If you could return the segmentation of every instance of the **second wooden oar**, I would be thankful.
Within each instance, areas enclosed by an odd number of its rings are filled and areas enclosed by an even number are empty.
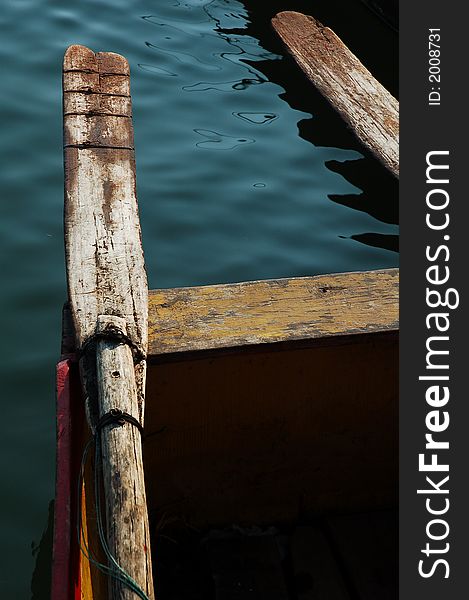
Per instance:
[[[362,144],[397,177],[399,176],[399,103],[370,73],[332,30],[324,26],[312,17],[290,11],[280,13],[273,18],[272,23],[274,28],[295,60],[310,80],[350,127]]]
[[[112,53],[95,53],[82,46],[71,46],[65,54],[63,70],[65,192],[65,245],[69,298],[76,336],[76,343],[81,355],[80,365],[90,423],[101,459],[98,470],[102,469],[107,528],[104,533],[98,525],[101,542],[108,560],[109,592],[112,599],[134,600],[137,585],[149,599],[154,597],[153,590],[150,542],[142,456],[141,433],[143,422],[147,342],[148,289],[141,243],[135,184],[135,172],[128,63],[123,57]],[[95,500],[99,505],[100,489]]]

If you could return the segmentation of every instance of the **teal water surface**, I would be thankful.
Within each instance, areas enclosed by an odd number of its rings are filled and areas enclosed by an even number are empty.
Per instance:
[[[2,448],[0,456],[2,476],[0,598],[45,598],[46,583],[39,567],[33,577],[40,539],[47,525],[49,501],[53,498],[55,433],[54,364],[59,354],[61,306],[66,296],[62,230],[63,183],[62,168],[61,63],[64,50],[71,43],[85,44],[96,50],[109,50],[125,54],[131,65],[138,185],[144,245],[150,287],[182,286],[388,267],[397,265],[395,219],[376,212],[369,196],[340,173],[355,161],[361,165],[359,149],[352,143],[339,148],[328,142],[312,144],[321,121],[313,106],[299,109],[281,76],[284,60],[280,49],[253,36],[247,7],[240,1],[83,0],[72,2],[48,0],[5,0],[0,13],[2,81],[1,94],[2,143],[0,147],[2,190],[0,229],[1,306]]]

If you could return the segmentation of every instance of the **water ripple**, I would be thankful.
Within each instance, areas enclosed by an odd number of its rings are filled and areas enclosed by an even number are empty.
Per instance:
[[[154,14],[142,16],[141,18],[146,21],[157,24],[163,23],[167,25],[170,25],[174,23],[184,23],[184,25],[189,24],[201,24],[210,23],[210,18],[206,13],[204,18],[200,19],[200,17],[194,16],[189,16],[188,13],[184,13],[184,14],[180,16],[176,16],[173,14],[170,16],[166,16]]]
[[[177,27],[173,25],[169,25],[167,22],[163,22],[159,20],[153,20],[157,17],[147,16],[142,16],[141,18],[148,23],[157,26],[161,28],[161,33],[164,35],[166,39],[179,39],[181,35],[186,36],[197,38],[201,37],[205,35],[209,35],[213,37],[218,37],[218,34],[212,31],[208,34],[200,30],[195,32],[189,31],[189,27]]]
[[[156,74],[161,75],[176,77],[179,75],[161,67],[154,65],[146,64],[142,63],[138,63],[137,66],[143,70],[146,71]]]
[[[226,92],[245,90],[252,86],[258,85],[266,82],[267,80],[260,78],[242,78],[241,80],[237,80],[224,82],[199,82],[199,83],[187,86],[183,86],[182,90],[191,92],[194,91],[203,92],[211,90]]]
[[[237,138],[234,136],[218,133],[214,131],[202,129],[193,129],[194,132],[206,138],[206,140],[201,142],[196,143],[196,146],[200,148],[223,150],[230,150],[242,145],[254,143],[255,139],[241,138]]]
[[[162,47],[147,41],[145,45],[151,49],[170,55],[178,61],[184,64],[195,65],[204,69],[204,70],[217,71],[221,70],[221,67],[208,64],[204,62],[191,53],[178,51],[162,48]]]
[[[279,117],[275,113],[255,112],[232,112],[233,115],[250,123],[258,125],[262,125],[267,123],[271,123]]]
[[[3,598],[31,598],[28,573],[32,573],[31,540],[39,540],[47,518],[49,501],[54,493],[54,368],[60,337],[60,308],[66,296],[62,241],[63,180],[62,161],[61,64],[63,53],[68,44],[81,43],[97,50],[112,50],[128,57],[131,65],[139,202],[150,287],[168,287],[396,266],[396,226],[373,217],[380,190],[355,203],[357,165],[337,165],[338,161],[358,162],[356,151],[335,148],[326,128],[323,143],[314,145],[298,135],[299,123],[309,122],[311,130],[320,125],[322,116],[309,94],[297,111],[288,104],[290,89],[284,90],[288,65],[253,33],[245,5],[237,0],[141,1],[137,4],[123,0],[45,1],[21,0],[2,2],[0,54],[3,100],[0,155],[3,196],[11,201],[1,203],[0,234],[0,268],[4,285],[0,297],[0,314],[4,315],[0,368],[3,396],[14,400],[4,403],[5,420],[16,427],[3,429],[0,470],[7,475],[1,501],[0,528],[9,542],[1,557]],[[335,161],[335,168],[328,168],[325,161]]]

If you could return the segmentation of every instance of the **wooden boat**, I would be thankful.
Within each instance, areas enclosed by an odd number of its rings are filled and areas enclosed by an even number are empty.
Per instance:
[[[65,220],[69,302],[64,311],[62,355],[57,367],[57,468],[52,599],[155,598],[217,598],[232,599],[395,598],[397,475],[398,321],[398,273],[396,269],[188,288],[147,290],[137,212],[128,64],[121,56],[71,46],[64,59]],[[92,444],[98,449],[93,463]]]
[[[143,448],[151,530],[156,548],[158,533],[174,538],[173,530],[206,531],[235,525],[252,526],[315,524],[318,518],[339,522],[343,515],[358,514],[357,521],[348,523],[356,537],[381,535],[371,518],[397,505],[397,447],[398,349],[397,312],[398,272],[394,270],[204,287],[151,291],[149,297],[150,328],[145,425]],[[75,590],[75,597],[67,591],[52,598],[103,598],[101,576],[77,550],[75,493],[80,458],[89,434],[85,419],[76,358],[66,335],[62,359],[58,366],[58,467],[55,551],[55,575],[62,577],[55,590]],[[372,555],[386,552],[376,541],[367,549],[354,549],[370,568],[369,584],[385,599],[389,578],[379,586],[370,574],[377,561],[369,562]],[[84,519],[93,538],[93,506],[87,494],[83,499]],[[93,487],[90,474],[83,487]],[[158,554],[154,566],[158,583]]]

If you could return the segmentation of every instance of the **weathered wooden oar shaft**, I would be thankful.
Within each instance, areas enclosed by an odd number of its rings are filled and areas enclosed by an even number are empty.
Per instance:
[[[114,408],[126,413],[143,426],[144,400],[148,327],[148,289],[141,243],[135,184],[135,170],[128,63],[123,57],[112,53],[95,53],[82,46],[71,46],[65,53],[63,75],[65,193],[65,242],[69,298],[76,336],[76,344],[82,355],[80,366],[87,404],[88,417],[93,431],[101,418]],[[151,559],[140,433],[136,425],[124,420],[121,424],[111,422],[98,430],[102,448],[102,465],[107,523],[107,544],[116,561],[137,583],[149,597],[153,598]],[[110,598],[134,600],[136,594],[114,579],[109,584]]]
[[[287,11],[280,13],[273,18],[272,23],[274,28],[299,66],[314,85],[346,122],[364,146],[397,177],[399,176],[399,105],[397,100],[379,83],[337,36],[334,32],[311,17],[295,12]]]
[[[126,569],[129,573],[128,558],[140,556],[132,565],[132,576],[150,597],[149,583],[152,581],[151,560],[145,556],[150,553],[150,538],[148,525],[142,452],[140,432],[134,424],[125,421],[121,424],[104,426],[100,432],[101,448],[103,464],[104,488],[106,493],[107,513],[107,534],[110,550],[119,565],[127,565]],[[97,342],[98,411],[101,419],[117,409],[139,421],[139,411],[132,351],[128,345],[118,340],[108,339],[104,337]],[[98,317],[97,335],[106,333],[110,326],[126,333],[126,325],[124,319],[102,315]],[[134,593],[122,587],[120,583],[114,580],[109,582],[112,589],[111,598],[135,599]],[[141,559],[142,550],[145,560]]]

